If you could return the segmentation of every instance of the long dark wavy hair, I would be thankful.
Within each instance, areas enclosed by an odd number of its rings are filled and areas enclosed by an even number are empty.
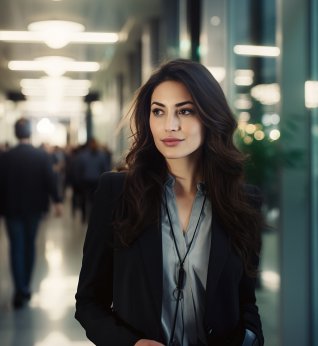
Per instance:
[[[217,218],[227,233],[235,249],[243,261],[247,273],[251,275],[256,273],[254,258],[258,257],[260,249],[260,233],[263,222],[261,212],[251,202],[244,181],[243,169],[245,158],[233,143],[233,135],[237,125],[220,86],[208,70],[202,64],[184,59],[176,59],[162,65],[154,72],[146,83],[139,89],[132,107],[131,126],[133,130],[132,145],[126,159],[126,163],[128,168],[122,197],[115,213],[115,227],[123,244],[129,246],[148,226],[159,223],[164,184],[167,178],[168,170],[165,159],[157,149],[152,136],[149,123],[152,93],[159,84],[165,81],[175,81],[183,83],[191,95],[199,117],[205,129],[205,136],[202,149],[202,158],[200,164],[202,168],[202,178],[205,183],[207,196],[211,202],[213,210],[213,216]]]

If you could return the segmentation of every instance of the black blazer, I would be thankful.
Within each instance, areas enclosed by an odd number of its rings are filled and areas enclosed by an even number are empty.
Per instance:
[[[112,207],[123,189],[124,173],[104,173],[101,178],[97,191],[84,245],[83,260],[76,297],[76,311],[75,316],[85,329],[89,339],[98,346],[120,346],[133,345],[141,338],[151,339],[164,343],[161,325],[162,275],[162,246],[160,225],[156,224],[146,229],[138,239],[128,248],[113,248]],[[204,321],[209,345],[241,345],[244,337],[245,327],[257,334],[259,345],[263,344],[261,324],[255,299],[255,280],[245,276],[242,261],[233,250],[227,237],[217,221],[217,217],[213,214],[211,245],[207,282],[206,312]]]
[[[43,150],[36,148],[29,144],[20,144],[0,155],[0,212],[6,216],[12,216],[17,217],[27,215],[31,213],[41,213],[48,210],[50,196],[54,202],[58,202],[62,199],[58,194],[57,186],[49,156]]]

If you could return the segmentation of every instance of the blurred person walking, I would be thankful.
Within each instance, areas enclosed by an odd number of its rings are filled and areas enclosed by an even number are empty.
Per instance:
[[[81,150],[79,152],[75,161],[75,179],[79,187],[81,209],[82,215],[82,222],[87,222],[93,202],[93,194],[97,187],[100,175],[105,172],[110,171],[111,167],[111,158],[110,153],[101,149],[95,138],[90,138],[87,142],[86,146]]]
[[[10,246],[10,260],[12,276],[14,284],[14,289],[13,304],[14,308],[20,308],[24,306],[31,297],[31,290],[30,286],[35,257],[35,243],[38,227],[43,213],[47,212],[49,208],[49,197],[54,203],[55,216],[60,216],[62,212],[61,198],[58,193],[56,182],[49,156],[43,150],[33,147],[30,141],[31,133],[31,122],[25,118],[21,118],[15,122],[15,134],[19,142],[16,146],[9,150],[0,157],[0,202],[1,208],[0,213],[4,215],[5,222]]]

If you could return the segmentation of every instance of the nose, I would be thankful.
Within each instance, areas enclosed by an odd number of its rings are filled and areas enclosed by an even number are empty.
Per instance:
[[[177,114],[173,111],[172,111],[168,113],[165,120],[165,130],[168,131],[176,131],[180,130],[180,120]]]

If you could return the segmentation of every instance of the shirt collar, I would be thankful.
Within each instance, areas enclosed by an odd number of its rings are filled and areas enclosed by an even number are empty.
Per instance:
[[[165,187],[167,188],[171,188],[172,189],[174,187],[176,179],[174,176],[169,173],[167,179],[165,183]],[[206,189],[205,183],[203,182],[198,182],[197,185],[197,190],[201,192],[201,193],[205,193]]]

